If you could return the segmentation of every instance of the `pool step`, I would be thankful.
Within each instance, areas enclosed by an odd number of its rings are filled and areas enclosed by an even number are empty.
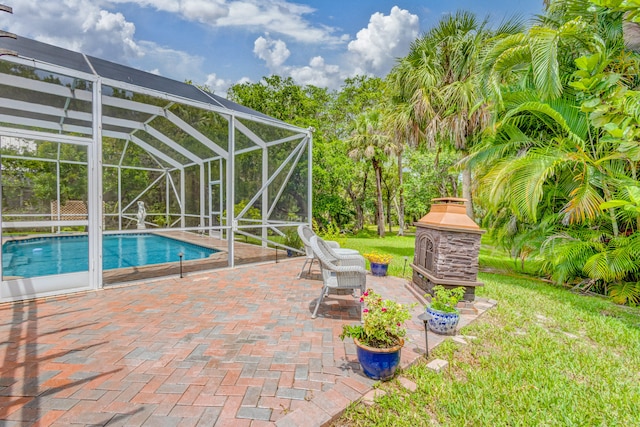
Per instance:
[[[14,255],[9,253],[2,255],[2,268],[5,269],[9,268],[13,265],[12,264],[14,258]]]
[[[12,266],[15,267],[27,265],[29,264],[31,260],[29,257],[25,256],[17,256],[19,257],[14,257],[14,261]]]

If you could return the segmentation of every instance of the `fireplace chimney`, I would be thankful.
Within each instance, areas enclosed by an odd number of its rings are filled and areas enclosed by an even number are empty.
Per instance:
[[[484,284],[477,281],[478,265],[478,257],[480,246],[480,237],[485,231],[480,229],[476,223],[466,215],[465,199],[448,197],[434,199],[430,212],[416,223],[416,233],[414,259],[411,265],[413,272],[413,284],[429,294],[435,285],[442,285],[446,288],[465,287],[464,300],[470,302],[475,301],[475,288]]]

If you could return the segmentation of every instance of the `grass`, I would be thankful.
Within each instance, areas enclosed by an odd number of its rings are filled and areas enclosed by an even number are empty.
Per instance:
[[[472,324],[462,329],[461,334],[477,337],[466,346],[447,340],[433,352],[432,357],[447,360],[450,366],[442,373],[434,373],[422,362],[411,367],[401,374],[417,383],[418,389],[412,393],[401,387],[396,380],[379,385],[388,392],[370,408],[358,403],[350,406],[335,426],[420,426],[424,425],[461,426],[619,426],[640,425],[640,310],[616,305],[603,298],[583,296],[523,275],[510,259],[495,249],[483,248],[480,263],[494,271],[498,267],[504,274],[482,273],[479,278],[486,285],[478,290],[479,296],[498,300],[497,307]],[[393,237],[382,239],[348,239],[347,246],[364,251],[386,248],[400,259],[405,255],[413,257],[413,245],[402,247],[404,240]]]
[[[352,249],[356,249],[362,254],[374,251],[394,256],[388,268],[388,275],[402,277],[411,278],[412,272],[410,265],[413,261],[415,236],[412,234],[405,236],[398,236],[394,233],[388,233],[385,238],[378,238],[373,231],[365,230],[354,236],[349,236],[341,242],[341,246]],[[367,268],[369,268],[369,263],[367,260]]]

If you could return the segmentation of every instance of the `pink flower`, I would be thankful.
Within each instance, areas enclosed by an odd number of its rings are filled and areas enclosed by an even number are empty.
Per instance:
[[[365,297],[369,295],[368,291],[366,291],[363,293],[363,297],[364,295]]]
[[[363,308],[363,313],[368,313],[369,311],[366,307],[364,310]]]
[[[364,302],[364,298],[362,296],[360,299],[360,302]]]
[[[397,323],[397,326],[400,327],[401,325],[401,323]]]
[[[384,312],[388,311],[387,310],[387,308],[386,307],[382,307],[381,311]]]

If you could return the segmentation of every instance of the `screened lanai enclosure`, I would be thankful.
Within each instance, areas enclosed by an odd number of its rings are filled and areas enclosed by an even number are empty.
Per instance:
[[[0,153],[2,260],[0,302],[100,288],[113,283],[268,260],[285,256],[283,249],[296,249],[287,238],[300,223],[309,223],[311,210],[311,130],[289,125],[190,85],[29,39],[0,39],[0,48],[16,51],[17,55],[0,55]]]

